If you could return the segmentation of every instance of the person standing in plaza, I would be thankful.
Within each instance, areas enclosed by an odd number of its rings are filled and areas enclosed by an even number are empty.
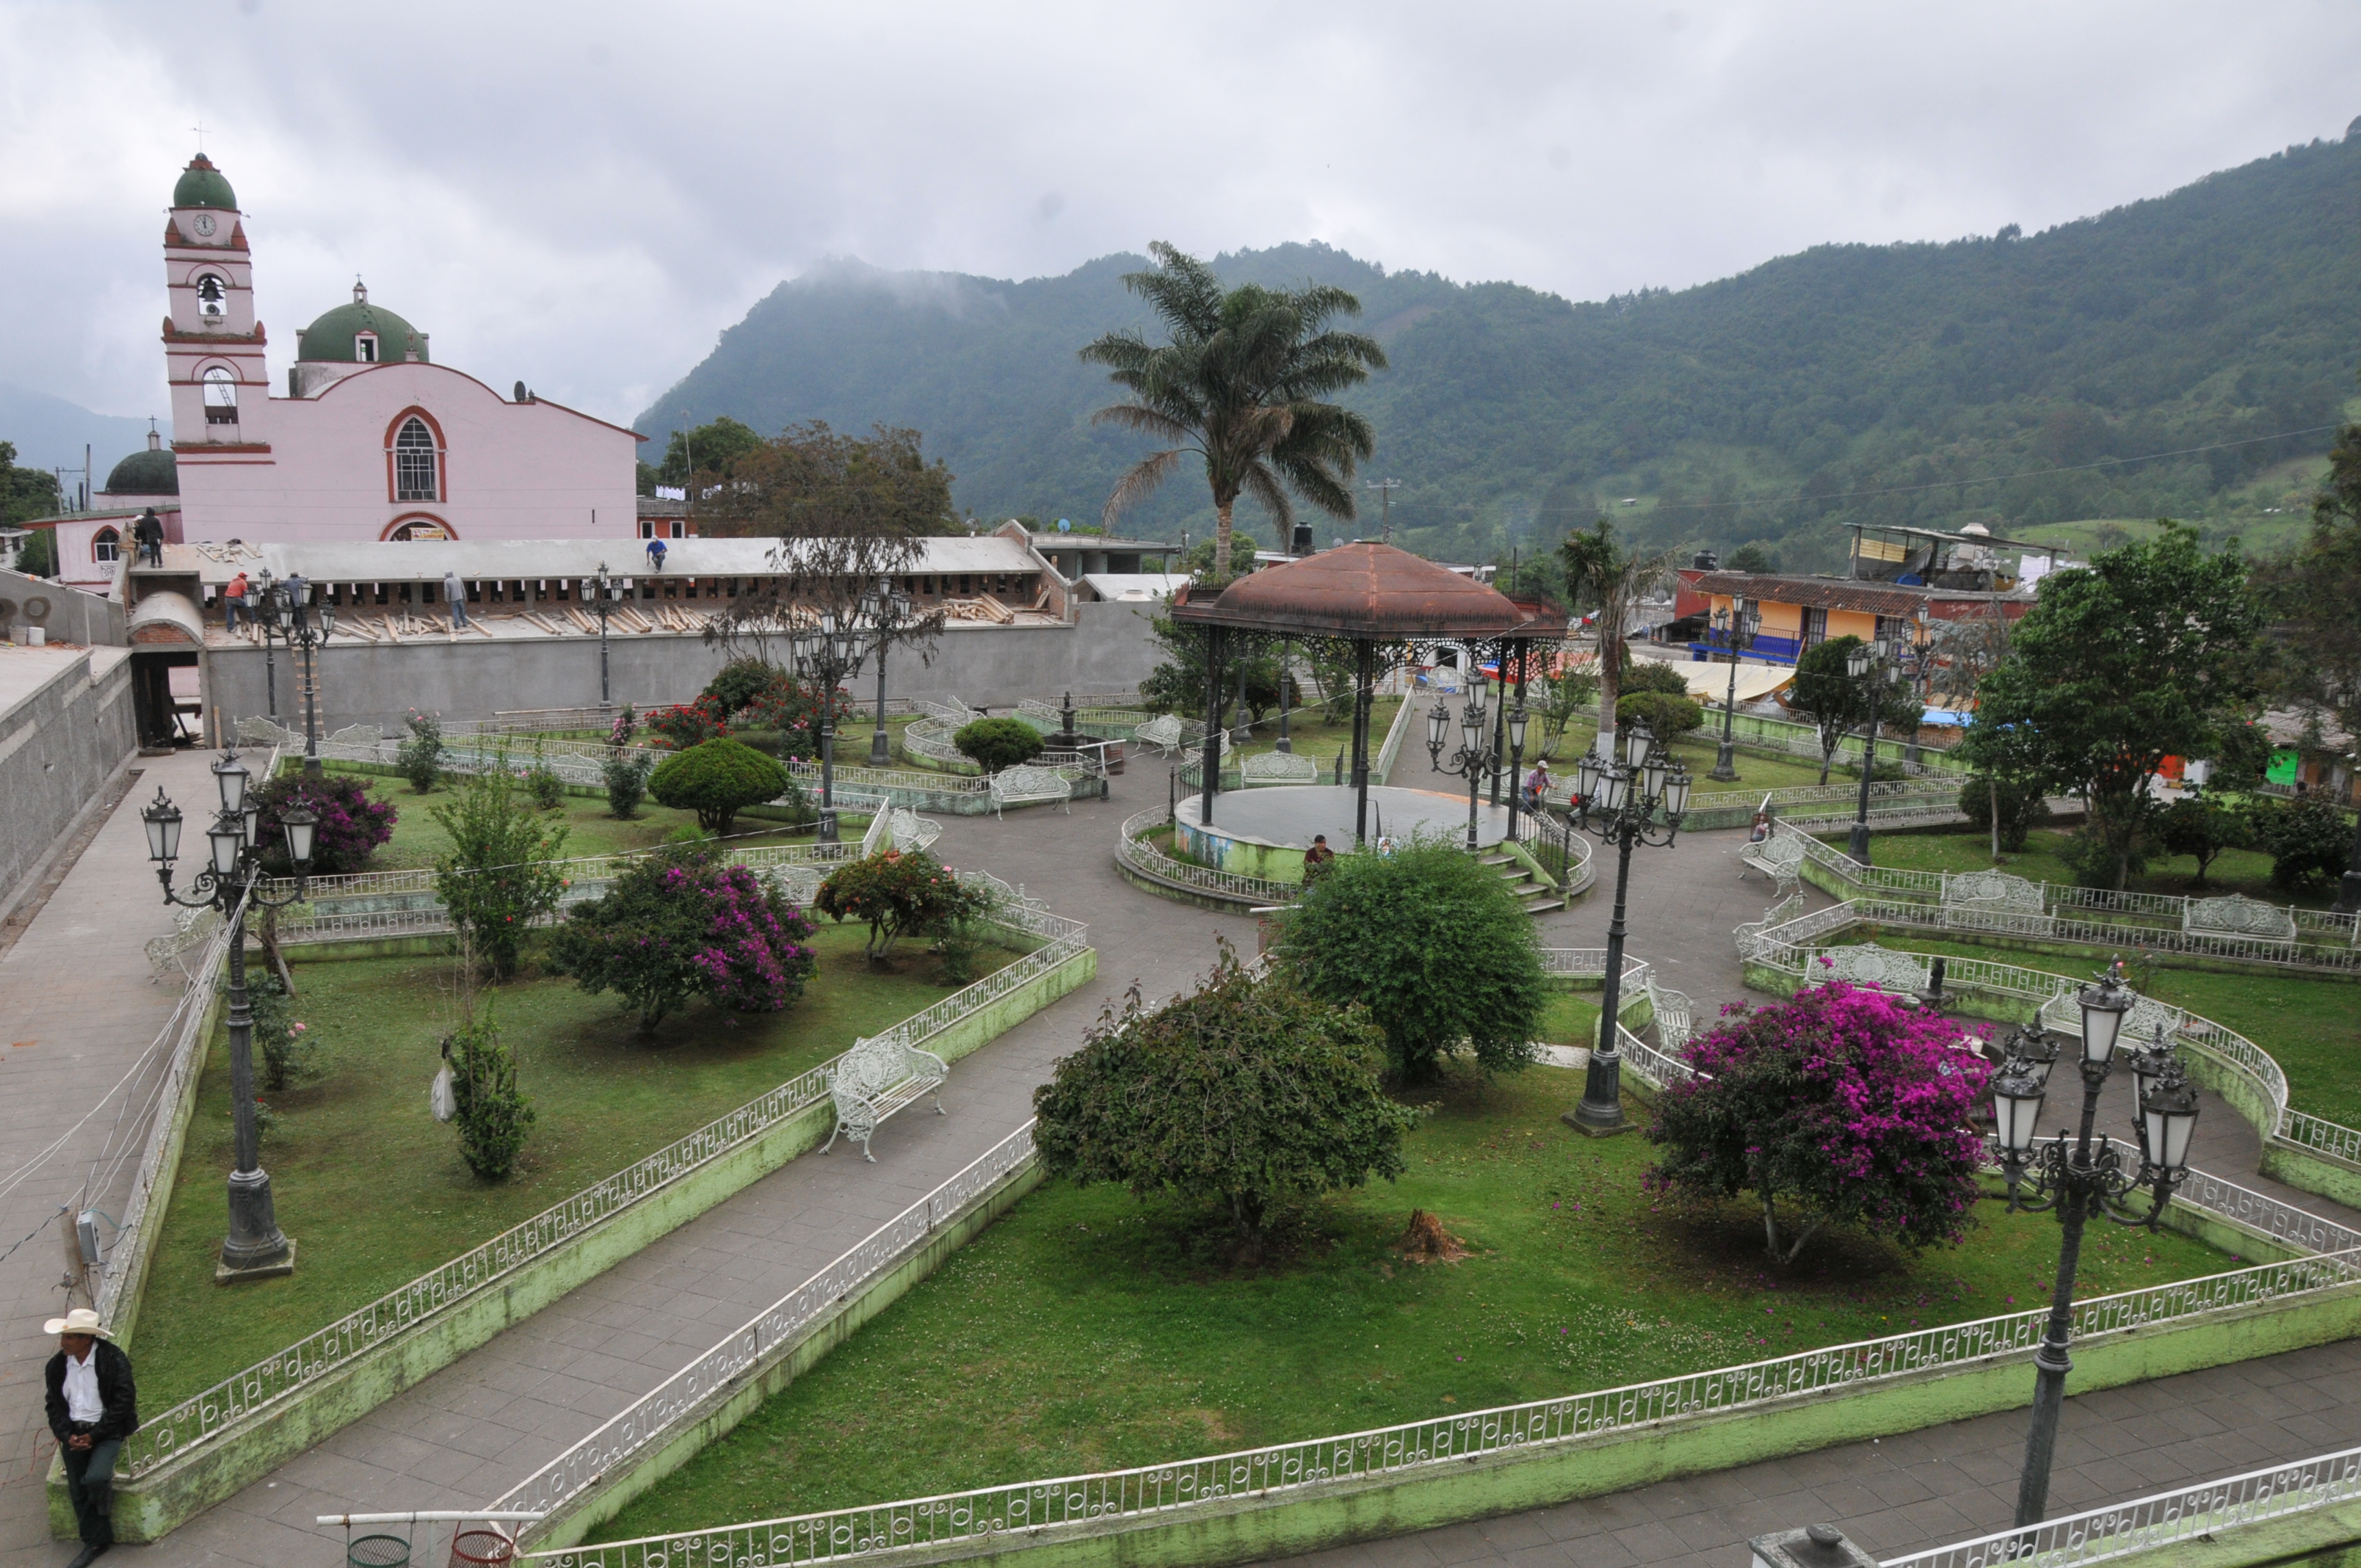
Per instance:
[[[467,609],[467,597],[465,586],[454,571],[447,571],[443,581],[444,591],[449,609],[453,631],[468,627],[469,623]]]
[[[44,1332],[59,1336],[60,1351],[49,1360],[45,1371],[47,1420],[60,1447],[82,1549],[68,1568],[84,1568],[113,1545],[112,1494],[115,1467],[123,1442],[138,1430],[135,1384],[129,1357],[115,1345],[94,1310],[77,1309],[45,1324]]]

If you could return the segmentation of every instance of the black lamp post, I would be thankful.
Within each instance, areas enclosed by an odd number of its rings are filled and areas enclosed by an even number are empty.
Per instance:
[[[1735,680],[1741,654],[1751,647],[1760,630],[1760,614],[1752,600],[1735,597],[1730,609],[1714,611],[1712,625],[1725,649],[1730,653],[1730,668],[1725,703],[1724,730],[1716,764],[1708,776],[1717,782],[1730,783],[1741,780],[1734,767],[1734,717]]]
[[[1862,642],[1848,652],[1847,672],[1853,680],[1869,682],[1870,711],[1865,734],[1856,820],[1851,826],[1849,843],[1850,857],[1864,866],[1871,862],[1871,839],[1867,818],[1883,692],[1898,655],[1898,645],[1882,637],[1872,642]]]
[[[2073,1290],[2084,1224],[2093,1211],[2118,1223],[2155,1229],[2175,1190],[2186,1177],[2188,1153],[2198,1113],[2198,1101],[2161,1026],[2148,1047],[2128,1051],[2135,1075],[2138,1168],[2127,1170],[2116,1142],[2092,1137],[2100,1091],[2112,1071],[2124,1019],[2137,999],[2122,982],[2120,961],[2079,994],[2082,1023],[2080,1068],[2085,1092],[2078,1134],[2037,1147],[2037,1124],[2057,1049],[2035,1036],[2020,1033],[1993,1085],[1997,1141],[2012,1211],[2057,1212],[2063,1232],[2048,1329],[2035,1357],[2037,1386],[2015,1523],[2021,1528],[2037,1524],[2044,1515],[2067,1373]],[[2142,1190],[2149,1195],[2144,1209],[2127,1201]]]
[[[1669,763],[1646,725],[1633,721],[1620,731],[1627,753],[1623,763],[1588,751],[1580,758],[1575,804],[1570,821],[1619,850],[1617,880],[1609,927],[1598,1037],[1589,1059],[1583,1101],[1565,1120],[1592,1135],[1609,1135],[1628,1129],[1620,1101],[1620,1052],[1617,1039],[1629,871],[1634,846],[1667,847],[1675,842],[1693,784],[1684,766]]]
[[[598,620],[600,664],[600,702],[602,708],[610,705],[609,646],[609,620],[615,609],[614,599],[619,590],[604,561],[598,563],[593,580],[593,609]]]
[[[1447,707],[1440,698],[1427,717],[1429,758],[1437,770],[1448,775],[1466,777],[1469,787],[1469,809],[1466,849],[1471,853],[1477,852],[1481,789],[1486,777],[1498,777],[1503,759],[1495,738],[1487,732],[1491,722],[1485,680],[1480,670],[1475,670],[1469,684],[1467,697],[1459,718],[1460,743],[1448,764],[1441,761],[1452,718]],[[1521,748],[1528,718],[1521,705],[1506,717],[1516,747]]]
[[[256,574],[249,587],[249,605],[260,606],[253,618],[261,632],[266,662],[266,703],[268,715],[274,725],[279,718],[276,696],[273,643],[277,630],[273,608],[277,583],[266,566]]]
[[[817,835],[818,842],[838,842],[838,827],[832,795],[834,729],[832,711],[835,696],[844,681],[861,676],[867,639],[864,630],[829,611],[819,614],[816,623],[799,630],[789,639],[797,674],[818,688],[817,740],[821,770],[821,789]]]
[[[266,640],[274,620],[278,633],[301,658],[304,689],[306,744],[302,770],[307,775],[317,776],[324,773],[318,750],[319,734],[314,652],[332,637],[336,617],[335,607],[324,601],[313,607],[313,585],[300,577],[282,583],[268,593],[265,608]]]
[[[2354,840],[2350,851],[2347,868],[2341,876],[2338,896],[2332,907],[2336,914],[2361,914],[2361,817],[2357,817]],[[2348,779],[2361,778],[2361,751],[2348,756]]]
[[[874,632],[877,670],[875,724],[870,746],[869,766],[882,768],[891,764],[890,740],[887,728],[885,671],[887,651],[895,633],[910,620],[911,601],[906,592],[889,584],[869,587],[862,598],[862,614]]]
[[[189,896],[172,891],[172,863],[178,857],[182,815],[161,790],[142,815],[167,904],[219,910],[231,924],[229,1010],[236,1167],[228,1179],[229,1233],[220,1249],[216,1283],[287,1275],[293,1270],[293,1245],[277,1227],[269,1175],[259,1166],[252,1058],[252,1013],[246,981],[245,922],[249,907],[280,908],[303,898],[317,823],[316,815],[302,806],[280,814],[288,848],[297,872],[294,892],[276,901],[261,896],[261,847],[258,841],[258,809],[247,769],[228,751],[213,767],[222,806],[207,834],[211,858],[193,881]]]

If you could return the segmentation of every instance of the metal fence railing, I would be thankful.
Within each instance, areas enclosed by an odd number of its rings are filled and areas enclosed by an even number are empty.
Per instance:
[[[774,1568],[873,1556],[896,1548],[943,1550],[1020,1537],[1029,1543],[1080,1527],[1163,1520],[1234,1498],[1282,1500],[1491,1455],[1576,1442],[1682,1419],[1768,1408],[1783,1401],[2029,1354],[2043,1337],[2048,1309],[2045,1307],[1618,1387],[1186,1460],[1087,1474],[976,1487],[927,1497],[529,1554],[521,1559],[561,1568],[676,1568],[683,1563],[765,1563]],[[2293,1299],[2361,1282],[2361,1256],[2346,1254],[2295,1259],[2082,1300],[2073,1307],[2072,1336],[2081,1343]]]
[[[2193,1550],[2233,1530],[2361,1498],[2361,1448],[2354,1448],[2191,1486],[1885,1561],[1886,1568],[2073,1568],[2186,1544]]]
[[[302,1388],[435,1320],[595,1226],[741,1146],[827,1096],[832,1058],[368,1304],[148,1420],[123,1446],[118,1473],[136,1480],[279,1408]],[[915,1046],[1039,979],[1085,950],[1085,925],[1059,916],[1022,895],[998,898],[991,920],[1009,934],[1035,944],[1026,956],[894,1025],[881,1037]],[[986,876],[996,891],[1007,885]]]
[[[1187,863],[1162,852],[1145,836],[1170,821],[1165,808],[1158,807],[1136,814],[1125,822],[1119,835],[1118,856],[1124,864],[1156,880],[1217,895],[1243,899],[1264,905],[1291,904],[1303,894],[1301,883],[1251,876]]]
[[[932,1234],[960,1218],[1001,1183],[1034,1164],[1033,1123],[1028,1122],[914,1203],[505,1494],[490,1507],[551,1514],[735,1394],[745,1377],[792,1348],[810,1327],[851,1295],[906,1258]]]

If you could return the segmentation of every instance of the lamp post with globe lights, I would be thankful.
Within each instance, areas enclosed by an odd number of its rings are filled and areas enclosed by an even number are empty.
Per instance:
[[[1882,636],[1872,642],[1863,642],[1850,651],[1847,657],[1847,673],[1854,681],[1868,683],[1870,709],[1862,752],[1857,816],[1850,830],[1849,855],[1856,861],[1866,866],[1871,861],[1871,838],[1867,818],[1883,700],[1891,672],[1899,667],[1899,643]]]
[[[1724,728],[1716,764],[1708,776],[1719,783],[1738,782],[1740,777],[1734,767],[1734,709],[1736,675],[1742,653],[1751,648],[1760,630],[1760,612],[1752,601],[1741,598],[1733,599],[1730,608],[1713,612],[1712,626],[1722,646],[1730,653],[1730,667],[1725,703]]]
[[[912,620],[912,599],[904,590],[889,582],[872,585],[862,595],[859,612],[874,635],[877,681],[875,724],[870,745],[869,765],[879,769],[890,765],[891,756],[886,714],[886,653],[893,641],[902,635]]]
[[[316,651],[333,637],[336,617],[336,607],[324,600],[313,606],[314,585],[295,577],[267,590],[262,619],[267,641],[273,630],[300,656],[305,708],[304,719],[306,744],[302,771],[309,776],[320,776],[323,771],[319,750],[319,726],[314,658]]]
[[[593,589],[593,609],[598,620],[600,659],[600,702],[602,708],[610,706],[609,644],[609,621],[616,608],[615,601],[620,590],[602,560],[598,565],[590,585]]]
[[[1467,696],[1459,718],[1460,742],[1447,765],[1442,760],[1452,717],[1447,707],[1440,698],[1427,716],[1429,758],[1439,773],[1468,779],[1469,795],[1466,849],[1471,854],[1477,851],[1481,786],[1488,777],[1497,777],[1504,760],[1496,737],[1487,733],[1491,720],[1486,679],[1479,667],[1470,678]],[[1512,748],[1521,751],[1529,718],[1521,704],[1506,716]]]
[[[2026,1031],[2015,1037],[1993,1085],[1996,1144],[2012,1211],[2056,1212],[2063,1235],[2047,1328],[2036,1355],[2037,1385],[2015,1522],[2020,1529],[2039,1523],[2045,1511],[2067,1373],[2074,1286],[2085,1222],[2094,1212],[2121,1225],[2156,1229],[2173,1192],[2186,1178],[2188,1154],[2198,1114],[2198,1100],[2161,1025],[2148,1047],[2124,1051],[2135,1075],[2136,1168],[2125,1167],[2124,1146],[2106,1137],[2092,1140],[2098,1097],[2115,1063],[2123,1023],[2137,999],[2122,980],[2120,960],[2078,994],[2082,1025],[2079,1067],[2085,1092],[2078,1132],[2038,1144],[2037,1127],[2048,1077],[2060,1054],[2055,1046]],[[2145,1207],[2131,1201],[2140,1192],[2147,1195]]]
[[[1598,1040],[1589,1058],[1583,1100],[1564,1120],[1592,1135],[1610,1135],[1629,1129],[1620,1106],[1618,1029],[1629,871],[1634,846],[1668,847],[1675,842],[1693,784],[1684,765],[1668,763],[1664,750],[1645,724],[1635,721],[1621,729],[1624,761],[1587,751],[1580,760],[1570,823],[1618,850],[1617,878],[1609,936]]]
[[[217,910],[229,923],[229,1025],[236,1167],[227,1180],[229,1232],[219,1251],[216,1283],[287,1275],[293,1270],[293,1244],[278,1229],[269,1175],[260,1168],[252,1056],[253,1015],[246,975],[245,923],[249,907],[281,908],[304,897],[318,818],[302,806],[280,814],[288,851],[296,868],[295,888],[283,898],[267,898],[260,894],[262,846],[258,840],[260,807],[247,768],[227,751],[212,767],[222,806],[207,835],[209,858],[184,895],[172,889],[172,865],[178,857],[182,815],[161,789],[141,814],[167,904]]]
[[[833,611],[825,611],[793,633],[789,640],[796,674],[818,687],[816,743],[822,773],[817,840],[825,843],[838,842],[839,831],[832,794],[835,732],[833,710],[836,695],[845,681],[859,678],[866,657],[869,632],[854,617],[840,618]]]

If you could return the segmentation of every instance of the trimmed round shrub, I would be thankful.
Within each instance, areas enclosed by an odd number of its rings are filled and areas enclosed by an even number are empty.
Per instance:
[[[718,737],[692,746],[661,762],[648,779],[649,794],[661,805],[696,812],[699,827],[713,834],[728,834],[737,811],[777,798],[788,792],[790,777],[780,762],[732,740]]]
[[[748,657],[733,660],[723,666],[703,690],[702,696],[715,698],[722,713],[734,716],[759,697],[774,681],[786,678],[785,671],[760,658]]]
[[[1664,740],[1698,729],[1704,721],[1704,711],[1698,703],[1685,696],[1673,696],[1655,690],[1642,690],[1620,696],[1616,706],[1618,725],[1627,725],[1636,720],[1645,723],[1654,735]]]
[[[1038,730],[1019,718],[978,718],[961,729],[953,737],[954,747],[992,774],[1028,762],[1044,749],[1044,740]]]

